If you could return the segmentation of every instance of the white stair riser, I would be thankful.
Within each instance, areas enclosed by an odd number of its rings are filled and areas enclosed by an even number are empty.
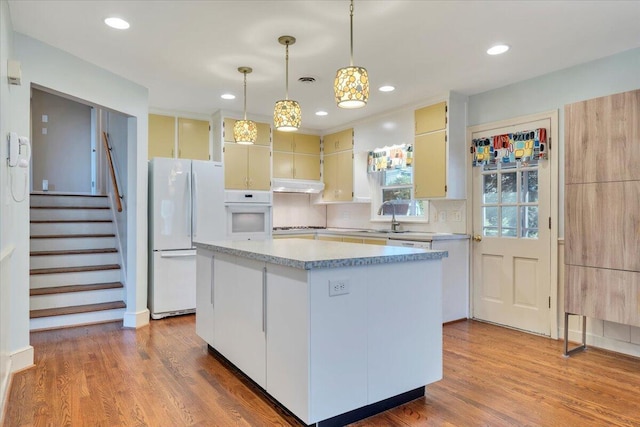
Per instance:
[[[83,249],[95,249],[116,247],[115,237],[104,237],[100,238],[60,238],[38,239],[30,239],[30,251],[70,250]]]
[[[64,307],[111,302],[118,301],[123,301],[123,288],[117,288],[113,289],[97,290],[78,292],[72,292],[56,294],[31,296],[30,299],[30,310],[35,310]]]
[[[120,264],[119,254],[116,252],[111,253],[85,254],[59,255],[30,256],[30,269],[52,268],[67,267],[73,267],[93,265]]]
[[[33,206],[105,206],[109,206],[109,201],[107,197],[91,197],[69,196],[55,196],[31,195],[30,200],[30,205]]]
[[[110,209],[30,209],[30,220],[76,220],[99,219],[108,220],[112,219]]]
[[[120,281],[121,277],[121,270],[117,269],[118,270],[106,270],[82,272],[47,274],[34,275],[30,276],[30,285],[31,289],[58,286],[101,283],[114,282]]]
[[[97,223],[84,222],[80,223],[30,223],[30,231],[31,235],[48,235],[71,234],[101,234],[114,233],[114,227],[112,222],[104,223]]]
[[[72,314],[68,315],[47,317],[30,319],[30,331],[45,329],[58,328],[62,327],[85,324],[106,322],[111,321],[122,320],[126,309],[122,309],[106,310],[87,313]]]

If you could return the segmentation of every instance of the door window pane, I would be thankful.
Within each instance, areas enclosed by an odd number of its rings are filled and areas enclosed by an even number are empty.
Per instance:
[[[526,203],[533,203],[538,202],[538,170],[522,171],[521,174],[521,196],[520,201]]]
[[[488,174],[483,176],[483,203],[497,203],[498,199],[497,195],[498,187],[497,174]]]
[[[538,226],[539,222],[538,215],[538,206],[526,206],[521,208],[522,232],[521,237],[526,238],[538,238]]]
[[[501,203],[515,203],[517,200],[517,175],[514,171],[510,173],[501,173]]]
[[[509,207],[502,206],[502,216],[501,220],[502,230],[502,235],[510,237],[517,237],[517,207],[513,206],[507,206]]]
[[[483,232],[485,236],[497,236],[499,228],[498,223],[498,207],[483,207]]]

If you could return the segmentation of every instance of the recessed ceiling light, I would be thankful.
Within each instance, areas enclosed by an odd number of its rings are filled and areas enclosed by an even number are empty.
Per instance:
[[[113,28],[122,30],[130,28],[130,24],[126,21],[120,18],[116,17],[109,17],[104,20],[105,24]]]
[[[318,116],[327,116],[328,114],[328,112],[321,110],[320,110],[315,113]]]
[[[395,90],[395,87],[390,85],[387,85],[379,87],[379,91],[384,92],[391,92]]]
[[[221,95],[221,98],[227,100],[232,100],[236,98],[235,95],[228,93],[226,93]]]
[[[503,44],[498,44],[493,46],[487,50],[487,54],[492,55],[497,55],[502,54],[508,51],[511,48],[507,45]]]

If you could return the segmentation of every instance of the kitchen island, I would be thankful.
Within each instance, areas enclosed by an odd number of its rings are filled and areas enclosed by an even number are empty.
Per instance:
[[[212,353],[227,359],[304,423],[325,426],[346,424],[425,395],[425,385],[442,379],[441,260],[448,253],[420,249],[298,239],[277,240],[197,242],[197,287],[196,332],[207,342]]]

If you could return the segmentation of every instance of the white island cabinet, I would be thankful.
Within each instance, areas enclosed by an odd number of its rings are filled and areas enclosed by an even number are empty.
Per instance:
[[[286,408],[306,424],[343,425],[424,395],[426,385],[442,378],[441,261],[447,252],[407,248],[297,239],[282,240],[197,242],[198,254],[198,296],[196,312],[196,331],[208,344],[213,354],[226,358]]]

